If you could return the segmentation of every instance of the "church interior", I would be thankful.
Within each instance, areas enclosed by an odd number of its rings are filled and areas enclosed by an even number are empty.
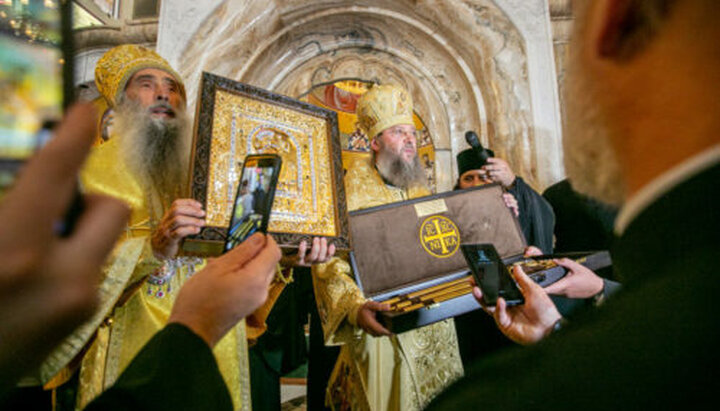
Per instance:
[[[598,308],[620,288],[609,256],[622,235],[624,209],[577,194],[566,178],[572,175],[569,120],[571,87],[584,83],[567,81],[579,54],[571,41],[582,6],[572,0],[0,0],[0,34],[21,37],[33,45],[49,43],[45,26],[32,19],[61,9],[72,15],[60,67],[70,58],[73,98],[94,108],[92,152],[73,181],[73,189],[116,196],[129,204],[129,222],[104,265],[99,309],[50,352],[34,372],[24,376],[7,404],[28,409],[92,409],[101,393],[120,383],[147,341],[178,315],[172,305],[181,288],[212,268],[220,246],[229,254],[241,243],[231,229],[237,217],[245,233],[270,232],[282,251],[270,266],[263,300],[205,347],[202,355],[218,360],[210,376],[226,384],[229,396],[210,389],[204,394],[240,410],[423,409],[463,374],[473,360],[518,341],[482,312],[489,300],[474,294],[484,272],[471,264],[453,220],[427,217],[456,213],[451,199],[479,189],[469,179],[476,168],[497,192],[471,219],[473,229],[502,238],[481,258],[500,260],[500,272],[519,267],[536,283],[548,288],[552,269],[575,273],[560,257],[568,257],[592,274],[593,291],[578,297],[569,292],[550,298],[559,315],[536,342],[570,323],[588,307]],[[414,271],[423,271],[424,251],[438,260],[463,257],[463,277],[447,275],[397,283],[402,275],[391,272],[381,279],[393,284],[374,295],[359,273],[363,263],[349,233],[360,238],[357,220],[372,212],[370,239],[378,273],[396,257],[379,245],[393,241],[394,203],[409,207],[413,219],[427,219],[407,236],[422,243]],[[16,142],[7,125],[31,117],[20,99],[3,99],[0,128],[0,200],[14,181],[6,172],[5,145]],[[382,311],[429,310],[462,298],[475,304],[470,312],[417,322],[395,334],[390,325],[401,320]],[[591,3],[622,4],[610,12],[646,7],[663,17],[673,0],[600,0]],[[393,167],[412,151],[411,171],[383,165],[389,132],[404,139]],[[0,91],[17,75],[12,54],[0,48]],[[272,153],[280,171],[244,163],[246,155]],[[589,154],[574,163],[586,161],[598,176],[608,157]],[[42,71],[31,80],[57,99]],[[647,22],[633,14],[623,36]],[[156,136],[170,137],[168,146],[147,143]],[[157,102],[142,99],[152,81]],[[616,67],[628,68],[634,59],[623,55]],[[395,180],[386,175],[398,172],[415,180]],[[618,182],[615,195],[632,193]],[[610,153],[609,146],[597,145],[599,154]],[[209,339],[189,326],[196,338]],[[513,304],[529,303],[520,296]]]
[[[90,410],[395,411],[486,409],[678,409],[717,402],[719,259],[720,85],[719,0],[0,0],[0,409],[60,411]]]

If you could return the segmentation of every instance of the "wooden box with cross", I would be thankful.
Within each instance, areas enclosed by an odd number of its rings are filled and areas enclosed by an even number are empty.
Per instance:
[[[350,257],[355,279],[366,298],[390,304],[393,311],[379,313],[379,321],[394,333],[399,333],[459,315],[480,308],[471,293],[471,275],[467,264],[460,250],[460,243],[492,243],[505,263],[510,267],[514,264],[523,264],[525,268],[532,271],[531,278],[544,285],[563,276],[566,270],[549,261],[536,262],[522,258],[527,245],[517,220],[502,199],[502,188],[496,183],[466,190],[456,191],[350,212],[350,230],[354,245]]]

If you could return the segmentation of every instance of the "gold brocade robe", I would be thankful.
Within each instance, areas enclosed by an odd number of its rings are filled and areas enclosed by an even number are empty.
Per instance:
[[[357,311],[365,300],[353,279],[349,263],[341,258],[335,258],[328,263],[315,266],[313,270],[314,288],[326,344],[333,345],[344,344],[330,379],[327,391],[327,401],[333,409],[374,410],[418,410],[425,406],[433,397],[463,374],[453,320],[448,320],[390,337],[373,337],[363,332],[356,324]],[[349,211],[405,200],[430,194],[426,189],[403,190],[384,184],[379,175],[367,160],[357,160],[347,171],[345,182]]]
[[[107,142],[94,148],[81,174],[81,182],[85,192],[106,194],[125,201],[133,210],[125,234],[117,243],[103,270],[104,277],[100,289],[101,299],[100,308],[93,318],[74,333],[53,353],[40,370],[43,384],[54,377],[91,341],[83,357],[78,390],[77,407],[81,408],[112,384],[149,339],[166,324],[177,292],[188,278],[205,264],[204,260],[194,257],[180,257],[161,262],[154,257],[150,244],[151,231],[146,197],[137,181],[122,162],[119,150],[119,138],[112,138]],[[251,409],[245,320],[242,321],[213,348],[220,370],[230,392],[235,409],[247,410]],[[257,330],[248,330],[247,334],[258,335]]]

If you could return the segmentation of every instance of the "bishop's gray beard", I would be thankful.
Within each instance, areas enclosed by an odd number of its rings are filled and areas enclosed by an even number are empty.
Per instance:
[[[176,117],[171,119],[152,118],[149,108],[144,108],[138,103],[122,96],[116,109],[114,127],[118,131],[123,159],[131,172],[137,177],[148,197],[151,217],[158,222],[166,208],[176,199],[184,194],[188,165],[190,141],[188,116],[184,110],[175,110]],[[169,108],[168,103],[160,102],[152,106],[164,105]]]
[[[402,157],[390,151],[385,149],[381,145],[381,153],[375,156],[375,164],[379,172],[384,179],[392,185],[404,189],[408,189],[412,187],[422,187],[426,186],[427,181],[425,173],[418,156],[416,154],[410,163],[405,162]]]
[[[567,128],[564,138],[564,159],[566,171],[572,187],[577,191],[609,204],[618,205],[624,200],[625,188],[619,164],[611,143],[611,130],[606,121],[597,101],[598,86],[588,80],[579,63],[577,56],[572,56],[566,82],[566,103],[568,117]]]

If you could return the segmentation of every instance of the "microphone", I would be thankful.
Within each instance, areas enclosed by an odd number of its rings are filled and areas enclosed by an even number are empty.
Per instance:
[[[492,156],[481,144],[477,135],[474,131],[466,131],[465,136],[466,142],[470,145],[478,157],[480,162],[481,166],[486,164],[487,160]]]

